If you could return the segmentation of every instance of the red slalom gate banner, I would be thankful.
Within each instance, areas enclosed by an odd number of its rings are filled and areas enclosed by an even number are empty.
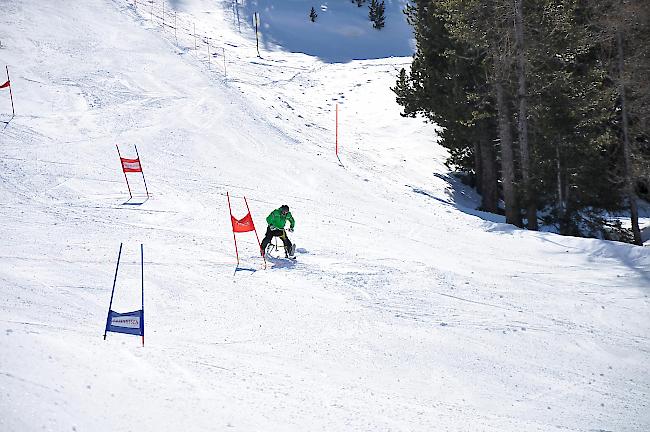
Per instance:
[[[236,233],[243,233],[247,232],[254,231],[256,236],[260,253],[264,261],[264,268],[266,268],[266,260],[264,256],[261,252],[261,246],[258,234],[256,230],[248,204],[245,196],[243,197],[246,205],[247,210],[247,214],[243,218],[239,219],[235,218],[232,213],[232,209],[229,194],[227,191],[227,196],[232,228],[237,260],[237,267],[239,267],[239,259],[237,243],[236,238]]]
[[[142,172],[142,168],[139,159],[133,159],[121,158],[123,172],[127,173],[128,172]]]
[[[132,198],[132,194],[128,180],[127,173],[135,173],[140,172],[142,175],[147,197],[149,198],[148,190],[145,177],[143,172],[142,167],[137,149],[137,146],[134,145],[137,157],[136,159],[124,158],[122,157],[118,145],[116,146],[121,163],[123,171],[129,192],[131,198]]]
[[[244,218],[237,220],[231,213],[231,221],[233,229],[233,232],[238,233],[249,232],[255,230],[254,223],[249,212]]]

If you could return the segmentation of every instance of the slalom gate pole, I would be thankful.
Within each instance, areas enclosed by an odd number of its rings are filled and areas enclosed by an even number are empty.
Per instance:
[[[336,147],[335,152],[336,156],[339,161],[339,162],[342,167],[344,166],[339,156],[339,142],[338,138],[339,132],[338,134],[339,127],[339,123],[338,119],[339,115],[338,114],[339,111],[338,106],[338,102],[336,105],[336,121],[335,134],[336,138],[335,139],[336,143]]]
[[[15,117],[14,103],[13,100],[12,92],[11,83],[8,70],[8,65],[6,65],[7,80],[8,80],[10,84],[9,87],[10,96],[12,107],[12,117]]]
[[[336,123],[335,130],[335,152],[338,159],[338,103],[336,104],[336,108],[335,123]]]
[[[106,340],[108,326],[112,304],[114,293],[119,266],[122,248],[123,244],[121,243],[120,242],[120,247],[119,249],[117,262],[114,279],[111,296],[110,300],[108,313],[107,318],[107,322],[105,331],[104,336],[104,340]]]
[[[236,240],[236,236],[233,228],[233,237],[236,251],[237,263],[237,268],[239,265],[239,260],[237,244]],[[232,211],[230,202],[229,193],[227,192],[228,203],[229,207],[229,211],[231,218],[231,230],[232,228]]]
[[[132,197],[132,195],[126,172],[124,172],[124,167],[122,163],[122,161],[121,154],[119,150],[119,147],[116,143],[116,146],[120,160],[121,167],[122,167],[125,178],[129,192],[130,196],[130,200]]]
[[[259,17],[259,13],[257,12],[254,13],[254,18],[255,30],[256,38],[257,54],[260,59],[261,57],[259,50],[259,40],[258,33]]]
[[[266,260],[263,252],[261,249],[261,245],[258,234],[256,228],[254,228],[254,230],[258,244],[259,249],[260,247],[260,252],[262,257],[264,261],[264,266],[266,270]],[[251,221],[252,219],[252,215],[249,208],[247,201],[245,196],[244,195],[244,200],[247,208],[248,214],[251,215]]]
[[[143,244],[141,244],[141,285],[142,289],[141,293],[142,305],[142,316],[141,321],[144,322],[144,276],[143,255]],[[144,324],[142,324],[142,345],[144,348]]]
[[[145,177],[143,172],[142,165],[142,161],[140,160],[137,148],[134,143],[134,146],[136,151],[136,155],[138,159],[140,166],[140,170],[143,177],[143,181],[144,183],[147,196],[148,199],[149,197],[149,195]]]

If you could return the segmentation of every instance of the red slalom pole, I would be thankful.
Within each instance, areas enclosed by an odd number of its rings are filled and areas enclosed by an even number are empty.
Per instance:
[[[144,183],[147,196],[148,199],[149,197],[149,195],[147,186],[142,167],[142,163],[139,157],[139,152],[138,154],[137,146],[134,145],[136,153],[140,166],[140,170],[143,177],[143,181]]]
[[[237,264],[237,268],[239,265],[239,261],[238,250],[236,241],[236,237],[234,229],[233,230],[233,237],[236,250]],[[227,192],[227,196],[229,208],[229,212],[231,217],[231,226],[232,224],[232,212],[229,195],[229,192]]]
[[[262,257],[263,257],[264,263],[264,267],[266,270],[266,261],[265,256],[261,248],[261,244],[259,238],[256,228],[254,230],[260,251]],[[244,195],[244,200],[247,208],[248,214],[251,215],[251,221],[252,219],[252,215],[249,208],[247,201],[245,196]]]
[[[6,65],[7,80],[9,83],[9,88],[10,96],[12,107],[12,117],[15,117],[14,103],[13,100],[12,91],[9,74],[8,69],[8,65]]]
[[[116,143],[116,149],[117,147],[118,154],[125,178],[129,192],[130,196],[130,200],[132,197],[132,195],[126,172],[124,172],[124,167],[123,167],[121,155],[119,149],[119,147]]]

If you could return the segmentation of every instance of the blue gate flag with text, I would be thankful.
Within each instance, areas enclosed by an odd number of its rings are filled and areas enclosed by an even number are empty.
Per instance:
[[[120,313],[110,310],[107,318],[106,331],[144,336],[144,311],[143,310],[131,311],[133,312]]]

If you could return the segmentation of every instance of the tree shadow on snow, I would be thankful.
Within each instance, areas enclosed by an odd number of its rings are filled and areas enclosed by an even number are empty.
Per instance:
[[[650,282],[650,255],[645,248],[612,241],[601,241],[593,238],[593,243],[583,241],[589,239],[579,239],[578,244],[575,237],[561,236],[552,233],[540,231],[536,232],[531,231],[530,234],[537,237],[540,241],[553,244],[561,247],[568,252],[584,253],[593,258],[600,257],[615,259],[631,271],[636,274],[645,282]],[[480,203],[480,197],[477,192],[453,175],[436,173],[435,176],[447,182],[450,186],[446,191],[446,196],[442,197],[418,187],[409,185],[413,192],[423,195],[447,206],[453,207],[463,212],[480,218],[495,224],[486,230],[490,232],[512,233],[521,229],[505,222],[505,216],[486,212],[477,209]]]
[[[480,200],[480,195],[470,187],[462,183],[462,181],[452,174],[448,174],[434,173],[434,175],[449,184],[450,188],[448,188],[443,196],[438,196],[434,193],[413,185],[407,185],[413,192],[435,200],[445,205],[459,210],[465,213],[493,223],[505,224],[505,218],[503,215],[491,213],[479,210]],[[508,225],[502,230],[506,231],[517,228],[513,226]]]

